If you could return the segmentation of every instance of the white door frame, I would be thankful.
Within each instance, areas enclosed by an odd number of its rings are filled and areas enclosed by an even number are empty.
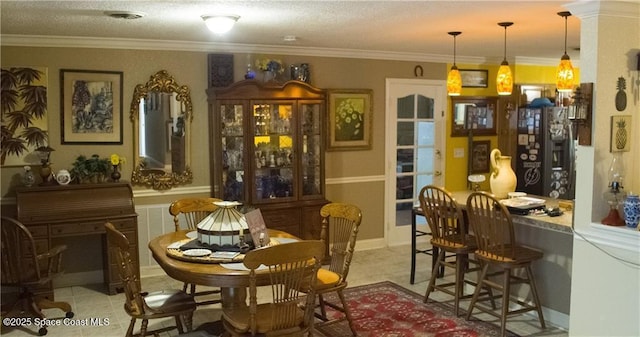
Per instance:
[[[436,91],[436,97],[434,111],[434,118],[439,135],[436,140],[436,149],[440,151],[439,158],[434,159],[434,171],[442,172],[440,176],[434,176],[434,184],[444,186],[445,177],[444,173],[446,153],[446,121],[448,117],[445,112],[447,103],[446,88],[446,81],[442,80],[412,79],[387,78],[385,89],[385,172],[384,221],[385,228],[384,239],[387,246],[409,244],[411,239],[411,226],[397,227],[395,223],[396,205],[396,196],[395,192],[396,178],[396,128],[397,114],[393,113],[396,109],[393,105],[396,101],[391,99],[391,90],[393,86],[403,85],[427,87]]]

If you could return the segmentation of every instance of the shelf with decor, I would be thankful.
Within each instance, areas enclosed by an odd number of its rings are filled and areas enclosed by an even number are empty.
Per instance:
[[[268,228],[282,230],[305,239],[319,239],[321,228],[320,208],[329,201],[325,200],[324,169],[324,145],[323,136],[326,114],[326,92],[301,81],[290,81],[281,85],[245,79],[226,88],[212,88],[207,91],[209,101],[212,196],[226,200],[241,202],[246,209],[259,208]]]

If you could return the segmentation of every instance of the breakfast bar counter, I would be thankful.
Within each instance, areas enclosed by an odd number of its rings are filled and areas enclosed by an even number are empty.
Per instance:
[[[561,208],[562,215],[551,217],[547,215],[512,215],[516,238],[519,244],[525,245],[543,252],[543,258],[533,263],[535,279],[543,309],[544,318],[553,324],[568,329],[569,325],[569,315],[571,284],[572,256],[573,252],[572,210]],[[458,191],[450,193],[461,207],[466,208],[466,200],[472,191]],[[531,196],[545,200],[545,207],[558,207],[559,200],[537,196]],[[528,289],[519,289],[514,291],[523,298],[528,294]]]
[[[514,224],[530,226],[564,233],[568,235],[572,235],[572,225],[573,217],[572,210],[569,210],[561,208],[562,214],[558,216],[552,217],[545,214],[539,215],[512,215],[512,219]],[[473,192],[471,191],[456,191],[451,193],[458,205],[465,209],[468,196]],[[532,196],[545,201],[545,207],[558,207],[559,200],[546,197],[536,196]]]

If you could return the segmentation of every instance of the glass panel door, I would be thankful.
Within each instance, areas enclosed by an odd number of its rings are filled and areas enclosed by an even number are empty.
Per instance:
[[[293,107],[291,103],[271,103],[267,104],[252,104],[253,149],[255,153],[255,159],[252,163],[256,188],[253,192],[255,203],[261,203],[295,197],[296,190],[294,184],[293,146],[294,142],[291,126],[293,122]]]
[[[222,172],[223,200],[245,202],[244,187],[245,172],[244,165],[244,140],[243,105],[239,104],[221,104],[220,109],[221,122],[222,128],[221,132],[222,154]]]
[[[410,225],[412,221],[411,212],[412,208],[419,203],[418,195],[422,187],[428,184],[444,186],[444,178],[442,174],[444,163],[440,152],[444,145],[444,109],[446,105],[446,89],[445,82],[430,80],[388,79],[387,84],[386,141],[385,139],[387,169],[385,173],[385,222],[387,245],[409,244],[411,237]],[[424,218],[418,217],[418,224],[424,224]]]
[[[301,160],[302,180],[302,197],[320,197],[323,195],[322,184],[321,168],[324,164],[321,159],[321,148],[322,144],[321,131],[321,104],[317,103],[302,103],[300,106],[301,116],[300,120],[302,124],[301,128],[302,132],[302,156]]]

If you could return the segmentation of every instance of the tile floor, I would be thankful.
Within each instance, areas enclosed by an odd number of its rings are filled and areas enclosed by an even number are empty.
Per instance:
[[[104,326],[55,326],[49,327],[48,337],[83,337],[92,336],[109,337],[124,336],[130,320],[123,308],[124,294],[110,296],[105,294],[102,285],[89,285],[55,289],[55,299],[70,302],[77,319],[88,318],[109,318],[109,324]],[[410,246],[403,246],[355,252],[349,276],[349,285],[353,286],[384,281],[391,281],[421,294],[426,291],[430,269],[431,257],[423,254],[418,255],[416,281],[414,285],[409,284],[410,260]],[[536,315],[512,317],[507,323],[508,329],[522,336],[538,336],[567,337],[568,332],[550,325],[544,330],[540,329]],[[141,279],[144,292],[170,288],[181,288],[182,283],[167,276],[156,276]],[[209,305],[198,308],[194,315],[194,327],[220,318],[220,305]],[[3,325],[0,335],[9,337],[38,336],[36,327],[9,329]],[[62,318],[64,314],[58,309],[46,309],[45,314],[51,318]],[[150,329],[161,324],[171,324],[172,320],[158,321],[150,321]],[[439,300],[449,300],[449,296],[436,292],[432,298]],[[177,335],[177,329],[161,335],[169,337]],[[495,317],[489,316],[480,319],[496,322]],[[463,301],[463,307],[468,305],[468,301]],[[140,323],[136,324],[136,332]]]

